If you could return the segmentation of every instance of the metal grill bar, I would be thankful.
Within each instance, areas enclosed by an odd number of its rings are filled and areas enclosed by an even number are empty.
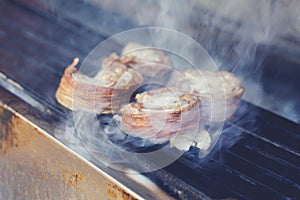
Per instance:
[[[224,198],[231,197],[241,199],[252,199],[263,198],[267,199],[290,198],[300,197],[300,129],[298,125],[243,101],[237,114],[238,118],[226,124],[223,135],[219,142],[220,148],[211,153],[206,159],[200,160],[194,156],[193,148],[178,160],[164,169],[144,174],[155,181],[162,188],[177,198],[200,198],[198,191],[203,192],[214,198]],[[73,57],[78,56],[83,59],[93,47],[106,38],[103,34],[96,32],[75,21],[69,21],[43,11],[31,8],[13,1],[1,1],[0,6],[0,71],[17,82],[36,99],[50,109],[62,119],[70,113],[55,101],[54,94],[66,65],[70,63]],[[238,133],[239,141],[227,147],[234,134]],[[77,15],[83,20],[85,15]],[[249,118],[249,113],[256,113]],[[91,13],[91,7],[87,7]]]

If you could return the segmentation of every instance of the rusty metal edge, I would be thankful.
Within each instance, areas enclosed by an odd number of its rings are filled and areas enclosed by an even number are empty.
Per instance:
[[[51,143],[64,151],[68,154],[72,155],[76,159],[78,159],[90,168],[98,173],[105,178],[130,195],[133,199],[145,199],[139,195],[135,192],[130,189],[116,179],[93,164],[77,153],[66,146],[45,130],[41,126],[45,125],[42,121],[40,127],[38,120],[30,114],[34,111],[32,110],[37,110],[34,112],[40,112],[36,108],[24,101],[8,91],[4,89],[0,85],[0,106],[9,111],[19,118],[23,120],[31,126]]]

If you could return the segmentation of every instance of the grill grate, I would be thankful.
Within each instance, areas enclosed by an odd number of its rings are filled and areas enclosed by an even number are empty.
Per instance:
[[[220,148],[211,153],[206,159],[199,161],[195,156],[197,149],[192,149],[178,160],[164,169],[145,174],[171,194],[178,198],[201,198],[199,190],[214,198],[263,199],[279,199],[300,198],[300,126],[262,109],[243,101],[237,113],[238,118],[227,123],[219,143]],[[52,14],[31,8],[13,1],[0,1],[0,8],[0,71],[19,83],[37,100],[51,108],[54,112],[63,118],[69,113],[54,100],[54,95],[65,67],[76,56],[83,59],[92,48],[107,37],[103,34],[99,33],[76,22],[63,19]],[[87,6],[90,12],[94,12],[92,8]],[[255,113],[249,118],[249,113]],[[78,17],[83,17],[78,12]],[[230,141],[235,139],[239,142]]]

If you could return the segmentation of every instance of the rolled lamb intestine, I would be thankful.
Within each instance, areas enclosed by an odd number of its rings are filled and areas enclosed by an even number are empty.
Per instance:
[[[145,82],[157,81],[162,82],[166,82],[169,77],[169,73],[172,69],[172,62],[169,56],[164,51],[141,45],[136,43],[130,42],[123,48],[122,53],[122,58],[125,60],[130,60],[127,65],[128,66],[140,72],[144,78]]]
[[[199,101],[195,95],[175,88],[169,88],[163,87],[163,88],[152,90],[136,95],[136,103],[131,103],[122,107],[121,112],[122,116],[121,127],[128,134],[137,137],[148,139],[163,139],[168,140],[173,136],[187,133],[197,129],[199,125],[200,116],[199,111]]]
[[[207,122],[219,122],[227,120],[233,116],[238,106],[242,95],[244,90],[239,79],[233,74],[227,71],[213,72],[201,70],[185,70],[181,72],[182,76],[178,79],[176,75],[174,74],[169,81],[169,85],[179,87],[184,90],[195,91],[197,96],[201,102],[200,109],[201,109],[202,117],[207,118]]]
[[[75,58],[72,64],[67,67],[61,79],[61,81],[55,95],[58,102],[64,106],[72,110],[80,110],[99,113],[111,113],[119,110],[121,106],[129,101],[130,89],[139,86],[143,81],[142,76],[137,72],[131,69],[128,69],[120,60],[116,59],[103,69],[94,77],[90,77],[80,72],[75,68],[80,59]],[[113,54],[102,62],[108,62],[114,57],[115,59],[115,54]]]

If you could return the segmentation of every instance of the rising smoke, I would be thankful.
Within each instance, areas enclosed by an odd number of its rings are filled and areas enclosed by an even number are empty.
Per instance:
[[[243,98],[255,104],[277,113],[296,122],[300,123],[300,105],[297,101],[300,97],[289,98],[284,102],[277,94],[276,87],[271,91],[266,91],[265,86],[271,84],[263,75],[264,68],[263,63],[267,53],[259,50],[264,46],[274,48],[283,49],[282,54],[287,52],[296,54],[296,56],[300,56],[299,47],[300,23],[300,2],[296,0],[287,1],[271,0],[262,1],[232,0],[227,1],[217,0],[213,1],[207,0],[189,0],[185,1],[181,0],[175,2],[171,0],[166,0],[162,1],[156,0],[152,1],[148,0],[141,2],[137,0],[132,0],[121,2],[103,0],[105,1],[91,0],[92,2],[121,13],[143,26],[155,26],[175,29],[192,37],[199,41],[214,59],[220,68],[226,70],[231,71],[241,78],[246,89]],[[282,76],[274,77],[274,81],[281,82]],[[292,91],[289,93],[297,93],[297,91]],[[287,85],[285,89],[290,89]]]
[[[124,2],[90,0],[94,3],[100,4],[105,7],[117,11],[134,20],[141,25],[163,27],[173,29],[186,34],[197,40],[207,50],[219,67],[221,69],[230,71],[236,74],[242,81],[245,91],[243,98],[253,103],[276,112],[297,122],[300,121],[299,113],[293,109],[298,106],[297,102],[289,99],[288,103],[282,102],[276,97],[276,93],[266,93],[263,86],[264,79],[263,74],[263,62],[266,55],[259,51],[261,45],[277,46],[283,48],[289,46],[288,42],[282,39],[286,36],[297,38],[300,32],[300,14],[297,13],[300,6],[298,1],[276,1],[272,0],[262,1],[240,1],[236,0],[224,1],[211,1],[207,0],[201,1],[191,0],[174,2],[170,0],[162,1],[151,1],[147,0],[142,3],[136,0],[122,1]],[[181,51],[191,53],[188,45],[178,47]],[[239,132],[228,146],[233,145],[240,137]],[[162,37],[155,43],[159,44],[164,43],[167,38]],[[280,101],[279,106],[275,106],[271,101]],[[111,152],[108,152],[107,156],[112,156]],[[247,120],[252,121],[249,117]],[[172,45],[176,46],[176,42]]]

